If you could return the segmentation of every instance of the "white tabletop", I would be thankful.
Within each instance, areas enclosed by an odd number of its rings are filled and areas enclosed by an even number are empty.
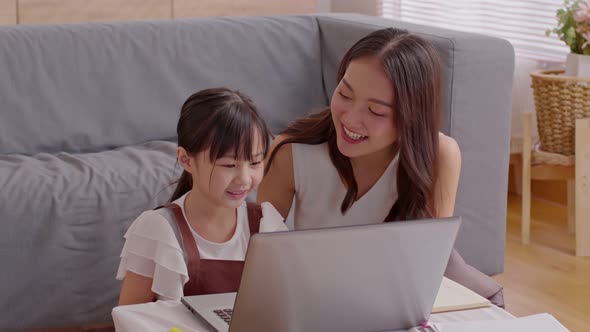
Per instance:
[[[178,328],[183,332],[211,331],[208,327],[202,323],[181,303],[177,301],[159,301],[143,304],[122,306],[114,308],[112,314],[116,330],[117,332],[136,331],[170,331],[171,326]],[[495,306],[486,308],[474,309],[442,313],[432,314],[429,321],[433,323],[442,322],[499,319],[515,318],[511,314]]]

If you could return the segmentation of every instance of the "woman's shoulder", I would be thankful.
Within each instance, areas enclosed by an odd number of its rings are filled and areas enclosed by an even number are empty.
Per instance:
[[[439,164],[441,169],[460,169],[461,163],[461,154],[459,145],[455,139],[442,133],[439,133]]]
[[[439,133],[439,154],[441,158],[448,159],[453,159],[460,158],[461,153],[460,148],[456,140],[453,138],[444,134],[445,133]]]
[[[308,157],[323,153],[316,150],[323,148],[321,146],[311,145],[300,143],[291,143],[293,142],[282,143],[289,138],[283,135],[278,135],[271,146],[269,156],[272,156],[272,164],[277,164],[278,168],[292,172],[295,163],[307,162],[305,161],[311,158]]]
[[[296,143],[282,143],[289,138],[285,135],[281,134],[274,139],[269,150],[270,150],[269,156],[274,154],[273,159],[273,163],[277,163],[282,164],[287,163],[292,164],[292,145]]]
[[[275,158],[280,155],[286,158],[292,157],[293,153],[299,153],[300,151],[307,152],[313,152],[328,153],[328,144],[325,142],[320,144],[316,144],[294,143],[292,142],[282,143],[286,140],[290,138],[283,133],[275,138],[271,146],[270,150],[271,152],[277,149]]]

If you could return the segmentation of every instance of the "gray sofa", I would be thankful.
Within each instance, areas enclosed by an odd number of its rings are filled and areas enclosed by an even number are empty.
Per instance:
[[[334,89],[337,65],[345,50],[366,33],[382,27],[403,27],[434,42],[443,57],[445,82],[442,130],[456,139],[462,148],[463,163],[455,213],[464,217],[456,247],[468,262],[489,275],[503,271],[513,53],[511,45],[504,40],[363,16],[342,14],[287,17],[220,18],[171,21],[32,26],[6,26],[0,28],[0,222],[0,329],[80,325],[109,320],[112,307],[116,304],[120,287],[115,275],[126,229],[140,212],[165,202],[173,188],[170,184],[180,171],[174,157],[175,126],[182,103],[193,92],[207,87],[226,86],[244,91],[254,99],[274,133],[282,130],[291,119],[327,105]]]

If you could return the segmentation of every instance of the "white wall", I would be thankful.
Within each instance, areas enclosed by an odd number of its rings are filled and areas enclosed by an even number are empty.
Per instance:
[[[378,0],[332,0],[331,8],[333,12],[350,12],[368,15],[377,15],[377,8]]]
[[[343,12],[356,13],[368,15],[377,15],[377,7],[380,0],[318,0],[318,12]]]
[[[331,12],[331,5],[332,1],[330,0],[317,0],[317,11],[321,13],[330,12]]]

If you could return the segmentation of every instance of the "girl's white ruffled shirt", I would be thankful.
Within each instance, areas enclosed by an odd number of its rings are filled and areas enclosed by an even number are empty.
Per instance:
[[[152,291],[157,294],[158,299],[167,300],[179,300],[183,295],[183,286],[189,279],[186,262],[186,257],[171,225],[158,211],[149,210],[142,213],[131,225],[124,236],[126,240],[120,256],[121,259],[116,278],[122,280],[128,271],[153,279],[152,284]],[[197,244],[201,258],[208,259],[231,260],[244,260],[250,235],[248,224],[247,206],[245,202],[237,210],[237,221],[236,230],[231,239],[223,243],[216,243],[205,240],[201,237],[191,228]],[[263,202],[261,206],[263,215],[260,222],[260,232],[288,231],[284,220],[277,210],[269,202]],[[184,203],[187,193],[174,202],[182,208],[184,214]]]

